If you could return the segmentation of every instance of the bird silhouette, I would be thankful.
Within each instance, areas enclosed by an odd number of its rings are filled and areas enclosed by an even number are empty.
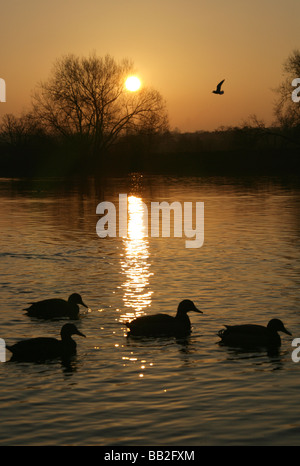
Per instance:
[[[61,340],[50,337],[39,337],[22,340],[10,346],[5,346],[12,354],[11,361],[44,361],[50,359],[61,357],[69,358],[76,353],[76,342],[71,337],[73,334],[85,337],[85,335],[79,331],[75,325],[71,323],[66,323],[61,329]]]
[[[66,301],[62,299],[54,298],[44,300],[33,303],[29,303],[32,305],[29,308],[25,309],[28,316],[45,319],[68,317],[72,319],[79,319],[79,304],[87,308],[89,307],[82,301],[81,295],[74,293],[69,296],[68,300]]]
[[[142,316],[137,318],[130,322],[126,323],[127,326],[130,330],[129,335],[134,336],[185,336],[191,334],[191,324],[187,314],[190,310],[198,313],[202,313],[191,300],[184,300],[179,303],[176,316],[174,317],[167,314],[159,314]]]
[[[281,320],[277,319],[271,319],[267,326],[249,324],[229,326],[225,325],[226,329],[219,330],[218,334],[221,339],[221,343],[229,346],[248,347],[261,347],[259,346],[268,347],[280,347],[281,343],[281,339],[277,332],[279,331],[291,335],[291,334],[284,326]]]
[[[225,80],[224,78],[217,86],[215,90],[212,91],[212,93],[221,95],[224,94],[224,91],[221,91],[221,87],[223,83]]]

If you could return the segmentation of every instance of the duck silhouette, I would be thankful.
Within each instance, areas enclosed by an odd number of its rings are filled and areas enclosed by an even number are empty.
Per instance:
[[[161,313],[153,315],[141,316],[126,324],[126,325],[130,330],[128,336],[185,336],[191,334],[191,325],[190,320],[187,314],[190,310],[198,313],[202,313],[191,300],[184,300],[179,303],[176,316],[175,317],[169,316],[171,315]]]
[[[71,319],[78,319],[79,315],[79,308],[78,304],[88,308],[88,307],[82,300],[81,295],[74,293],[69,296],[68,301],[56,298],[48,299],[32,303],[30,307],[23,310],[27,311],[27,315],[33,317],[45,319],[59,318],[68,317]]]
[[[75,334],[84,337],[86,336],[79,331],[75,325],[71,323],[68,323],[62,326],[60,334],[61,334],[61,340],[49,337],[39,337],[22,340],[10,346],[5,346],[12,354],[11,361],[41,361],[61,357],[69,357],[76,354],[76,342],[70,337]]]
[[[212,93],[220,95],[223,95],[224,93],[223,89],[222,91],[221,88],[222,84],[224,83],[225,79],[223,79],[217,86],[215,90],[212,91]]]
[[[281,320],[277,319],[271,319],[266,327],[261,325],[250,324],[230,326],[225,325],[226,329],[223,329],[218,332],[218,335],[221,339],[220,343],[228,346],[247,347],[281,347],[281,339],[278,333],[279,331],[290,335],[291,334],[285,327]]]

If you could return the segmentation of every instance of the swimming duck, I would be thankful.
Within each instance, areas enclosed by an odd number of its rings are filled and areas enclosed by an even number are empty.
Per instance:
[[[126,324],[130,330],[129,335],[136,336],[181,336],[190,334],[191,330],[191,324],[187,312],[192,311],[202,313],[202,311],[198,310],[191,300],[184,300],[180,302],[175,318],[166,314],[160,314],[141,316]]]
[[[215,91],[214,89],[212,92],[212,93],[221,95],[225,94],[224,93],[223,89],[221,92],[221,87],[225,80],[224,78],[217,86]]]
[[[219,330],[218,334],[221,339],[220,343],[231,346],[246,347],[277,347],[281,346],[281,338],[277,332],[281,331],[291,336],[291,334],[284,326],[281,320],[277,319],[271,319],[267,326],[255,325],[251,324],[230,326],[225,325],[226,329]]]
[[[84,337],[86,336],[79,331],[75,325],[67,322],[61,329],[61,340],[48,337],[40,337],[23,340],[18,342],[11,346],[5,346],[12,354],[11,360],[26,361],[41,361],[61,357],[69,357],[76,354],[76,342],[70,337],[75,334]]]
[[[82,300],[81,296],[76,293],[70,295],[67,301],[62,299],[52,298],[54,299],[48,299],[32,303],[30,307],[23,310],[27,311],[28,316],[46,319],[68,317],[71,319],[77,319],[79,315],[79,308],[78,304],[88,308],[88,307]]]

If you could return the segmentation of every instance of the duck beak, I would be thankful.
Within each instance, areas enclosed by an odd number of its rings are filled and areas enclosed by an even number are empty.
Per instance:
[[[86,308],[88,308],[88,306],[81,300],[82,301],[78,304],[80,304]]]
[[[85,335],[77,329],[77,330],[76,334],[86,338],[86,335]]]
[[[199,313],[204,313],[202,311],[195,307],[194,307],[193,311]]]
[[[282,332],[283,332],[291,336],[292,336],[292,332],[291,334],[285,327],[283,327]]]

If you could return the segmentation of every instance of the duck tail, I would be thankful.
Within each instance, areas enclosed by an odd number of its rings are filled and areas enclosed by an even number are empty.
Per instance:
[[[130,321],[122,322],[119,321],[118,323],[123,326],[125,325],[127,328],[130,328]]]
[[[25,311],[29,311],[32,307],[34,304],[35,303],[32,302],[28,303],[28,305],[30,307],[24,308],[22,309]]]

